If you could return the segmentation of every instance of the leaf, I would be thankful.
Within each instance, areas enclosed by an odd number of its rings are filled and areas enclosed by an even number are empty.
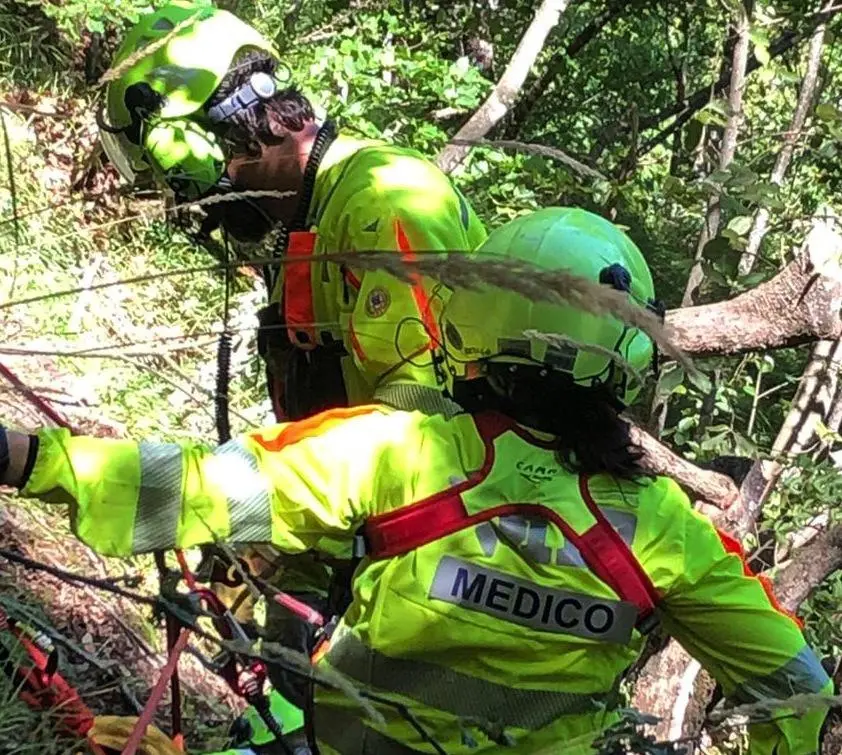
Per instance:
[[[761,65],[766,66],[770,61],[770,54],[768,49],[765,44],[756,44],[754,49],[754,53],[756,58]]]
[[[101,18],[88,17],[86,20],[85,25],[88,31],[95,33],[103,34],[105,31],[105,27],[103,22]]]
[[[839,109],[825,102],[820,102],[816,107],[816,117],[826,122],[842,120],[842,113],[839,112]]]
[[[753,272],[741,279],[741,283],[746,287],[750,288],[755,286],[764,281],[768,277],[766,273],[762,272]]]
[[[696,422],[696,416],[688,416],[682,417],[679,421],[677,425],[677,429],[680,433],[688,430],[695,426]]]
[[[662,372],[658,385],[659,392],[665,395],[671,394],[683,382],[685,374],[684,369],[678,366],[674,366],[670,369]]]
[[[731,254],[731,248],[727,239],[720,235],[709,241],[703,249],[702,255],[704,258],[713,262],[719,261]]]
[[[709,393],[712,389],[712,382],[705,374],[697,370],[695,373],[689,373],[688,377],[692,385],[704,393]]]
[[[721,236],[727,240],[731,248],[735,250],[742,251],[747,245],[747,239],[737,233],[729,228],[727,228],[722,231]]]
[[[734,433],[734,437],[737,449],[740,455],[755,457],[758,455],[758,448],[750,439],[735,431]]]
[[[725,126],[727,122],[727,118],[722,114],[709,107],[700,110],[696,115],[695,120],[704,125],[712,124],[720,126]]]
[[[731,178],[731,174],[730,170],[726,169],[717,169],[708,176],[708,180],[714,183],[720,184],[724,184]]]
[[[753,220],[752,216],[745,215],[732,218],[727,225],[727,229],[732,231],[740,236],[746,235],[750,230],[752,226]]]

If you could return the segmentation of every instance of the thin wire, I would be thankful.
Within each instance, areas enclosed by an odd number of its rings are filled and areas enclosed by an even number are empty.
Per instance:
[[[18,209],[17,192],[12,149],[5,116],[0,108],[0,124],[2,128],[4,148],[6,155],[8,178],[11,197],[15,245],[16,245],[11,284],[8,296],[13,299],[16,287],[19,261],[21,240],[20,221]]]

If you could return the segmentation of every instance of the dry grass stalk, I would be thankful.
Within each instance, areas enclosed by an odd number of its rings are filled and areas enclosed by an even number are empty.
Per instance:
[[[383,270],[408,283],[417,275],[434,278],[453,290],[464,288],[477,290],[491,286],[515,292],[530,300],[569,305],[588,313],[597,315],[608,314],[647,333],[663,352],[679,362],[690,371],[695,371],[692,362],[681,350],[674,346],[665,327],[656,315],[631,301],[627,294],[589,280],[564,269],[549,271],[527,263],[497,256],[438,253],[424,253],[410,260],[392,252],[356,252],[311,257],[314,264],[324,259],[368,270]]]
[[[644,386],[644,381],[642,375],[628,361],[624,359],[616,352],[600,346],[587,344],[568,337],[559,333],[545,333],[534,330],[527,330],[522,333],[527,338],[543,341],[555,347],[571,346],[576,349],[597,354],[616,364],[633,378],[639,386]]]
[[[201,12],[201,9],[173,27],[171,31],[163,37],[141,48],[120,63],[106,71],[98,82],[100,86],[117,79],[146,56],[153,54],[165,46],[176,36],[193,23],[196,18]]]

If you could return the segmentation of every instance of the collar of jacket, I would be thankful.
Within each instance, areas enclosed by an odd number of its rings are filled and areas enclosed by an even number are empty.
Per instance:
[[[307,220],[307,228],[316,227],[330,199],[352,161],[349,158],[364,148],[386,144],[382,141],[354,138],[340,133],[329,146],[319,165],[314,189],[310,204]]]

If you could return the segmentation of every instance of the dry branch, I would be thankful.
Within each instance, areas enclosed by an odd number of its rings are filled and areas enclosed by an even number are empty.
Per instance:
[[[557,24],[561,15],[569,4],[569,0],[543,0],[520,42],[500,80],[490,95],[474,114],[459,130],[454,138],[464,140],[474,140],[483,138],[505,115],[515,102],[532,67],[543,48],[549,34]],[[469,150],[468,146],[450,144],[437,157],[437,166],[446,173],[451,172],[463,161]]]
[[[482,146],[520,151],[545,157],[556,160],[569,167],[576,172],[582,175],[601,180],[608,181],[609,179],[601,173],[569,155],[560,149],[545,145],[506,140],[464,139],[454,137],[450,143],[455,145]]]

